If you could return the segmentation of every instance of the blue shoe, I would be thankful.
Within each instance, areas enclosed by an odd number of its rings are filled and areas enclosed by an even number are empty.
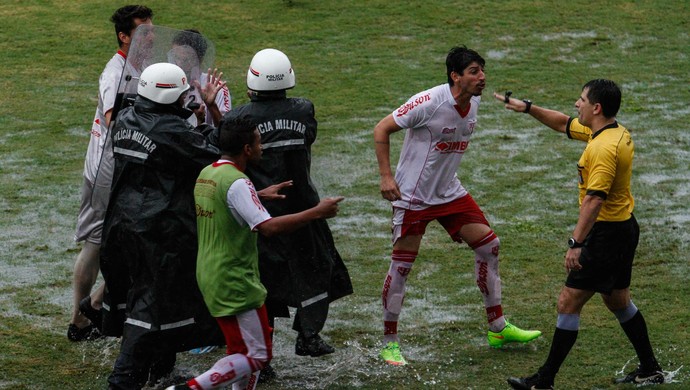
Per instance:
[[[209,353],[218,349],[218,346],[207,346],[203,347],[195,348],[194,349],[187,351],[191,354],[197,354],[197,355]]]

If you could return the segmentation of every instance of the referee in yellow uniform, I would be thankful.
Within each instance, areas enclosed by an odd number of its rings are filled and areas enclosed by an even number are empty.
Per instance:
[[[531,101],[510,98],[510,93],[493,95],[505,104],[506,109],[529,114],[547,126],[573,139],[588,143],[577,164],[580,209],[578,221],[569,241],[564,263],[568,276],[559,296],[557,322],[549,354],[546,361],[533,376],[522,378],[509,378],[508,383],[515,389],[553,389],[555,376],[577,339],[581,309],[595,293],[599,293],[608,309],[614,314],[634,348],[640,361],[638,368],[626,376],[615,380],[616,383],[650,384],[664,382],[664,375],[653,353],[644,318],[630,298],[630,286],[633,260],[639,237],[639,227],[633,213],[634,201],[630,190],[634,145],[628,130],[615,120],[621,103],[621,90],[612,80],[596,79],[587,82],[575,104],[578,114],[577,118],[555,111],[533,105]]]

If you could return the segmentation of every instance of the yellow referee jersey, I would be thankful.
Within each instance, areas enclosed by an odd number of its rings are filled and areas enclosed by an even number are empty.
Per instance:
[[[577,118],[570,118],[566,130],[566,134],[569,138],[588,142],[578,162],[578,172],[579,204],[587,194],[600,196],[605,200],[596,221],[623,221],[630,218],[634,207],[634,201],[630,188],[634,150],[634,145],[628,130],[616,122],[605,127],[594,136],[591,128],[582,125]]]

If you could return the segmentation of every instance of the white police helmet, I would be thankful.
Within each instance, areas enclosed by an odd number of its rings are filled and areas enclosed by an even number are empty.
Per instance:
[[[138,94],[152,101],[163,104],[170,104],[176,102],[182,94],[190,88],[185,72],[179,66],[168,63],[156,63],[147,67],[141,74],[137,91]]]
[[[250,64],[247,74],[247,87],[252,90],[257,91],[275,91],[289,89],[295,87],[295,74],[292,68],[289,58],[282,52],[276,49],[268,48],[260,51],[255,54]]]

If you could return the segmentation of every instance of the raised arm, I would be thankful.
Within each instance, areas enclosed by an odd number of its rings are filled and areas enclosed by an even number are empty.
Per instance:
[[[494,93],[493,96],[504,103],[506,109],[521,113],[527,113],[550,128],[559,132],[565,133],[569,117],[569,116],[558,111],[548,109],[535,105],[528,101],[509,97],[496,93]]]
[[[216,96],[222,89],[226,87],[226,82],[222,80],[223,72],[218,72],[218,69],[211,70],[209,67],[208,72],[208,79],[206,85],[202,86],[197,83],[197,87],[199,87],[202,98],[213,119],[213,125],[218,126],[220,121],[222,118],[222,114],[216,102]]]
[[[380,181],[380,189],[382,197],[390,201],[398,200],[401,196],[399,188],[394,178],[390,163],[390,134],[402,130],[395,122],[391,114],[381,120],[374,128],[374,133],[375,151],[379,167]]]

